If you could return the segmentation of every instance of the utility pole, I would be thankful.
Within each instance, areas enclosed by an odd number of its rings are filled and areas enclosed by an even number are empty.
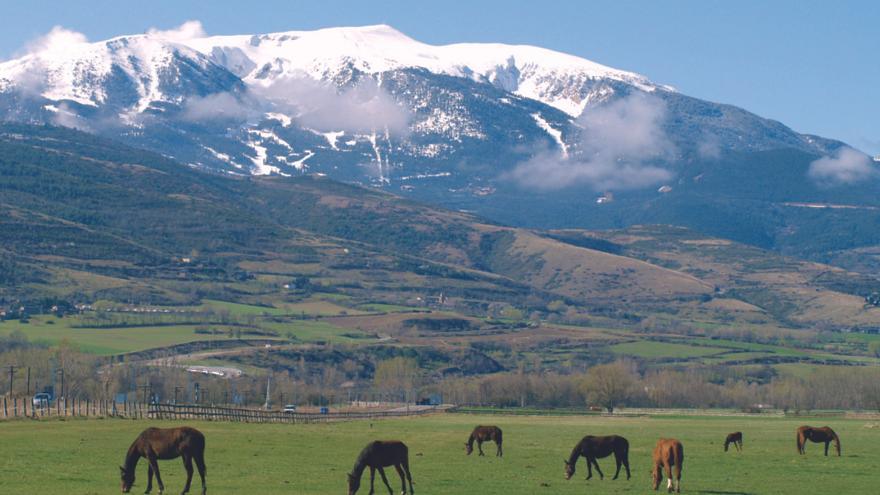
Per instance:
[[[151,391],[151,385],[147,382],[145,380],[145,384],[138,387],[139,388],[144,391],[143,392],[143,401],[144,403],[148,403],[148,398],[147,394],[150,389]]]
[[[9,388],[8,395],[11,397],[13,393],[14,375],[16,371],[17,366],[13,365],[8,365],[9,371]]]
[[[31,376],[31,368],[27,366],[27,389],[26,389],[28,398],[31,394],[30,390]]]
[[[265,399],[264,410],[268,410],[270,406],[270,391],[271,375],[270,373],[267,377],[266,395]]]

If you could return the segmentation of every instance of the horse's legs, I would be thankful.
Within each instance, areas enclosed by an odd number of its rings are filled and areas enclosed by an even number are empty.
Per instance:
[[[618,479],[622,463],[621,458],[617,455],[615,454],[616,471],[612,479],[614,480]]]
[[[497,448],[496,451],[496,456],[501,457],[503,456],[502,445],[502,441],[500,440],[499,439],[496,443]]]
[[[743,448],[743,443],[741,439],[737,444],[738,450],[740,452],[742,452]]]
[[[373,495],[374,494],[374,490],[375,468],[371,466],[370,469],[370,490],[369,495]]]
[[[681,469],[682,467],[680,462],[675,465],[674,469],[675,473],[675,477],[676,493],[680,493],[680,488],[681,480],[680,482],[681,474]]]
[[[402,466],[407,477],[408,483],[409,483],[410,495],[414,495],[414,490],[412,484],[412,479],[411,474],[409,468],[408,459],[404,457],[402,464]]]
[[[151,467],[148,462],[148,479],[145,494],[149,494],[151,492],[152,488],[152,484],[153,474],[152,467]]]
[[[585,457],[587,464],[588,474],[586,478],[584,479],[588,480],[591,479],[593,475],[592,472],[592,462],[590,458],[585,456]]]
[[[197,468],[200,475],[202,486],[202,495],[206,495],[206,468],[204,460],[203,452],[197,452],[194,457],[195,462]]]
[[[157,483],[159,487],[159,494],[161,495],[164,491],[164,485],[161,479],[160,473],[155,455],[148,457],[149,463],[155,475]]]
[[[482,439],[478,439],[477,442],[479,452],[479,456],[484,456],[484,453],[481,446],[482,446],[483,441]]]
[[[823,455],[827,456],[828,455],[829,443],[830,443],[829,441],[825,441],[825,454]]]
[[[597,461],[597,458],[593,458],[593,463],[596,470],[600,477],[600,479],[604,479],[604,475],[601,470]]]
[[[668,493],[672,493],[673,491],[673,484],[674,486],[673,478],[672,465],[668,464],[664,467],[666,467],[667,485],[667,489]]]
[[[393,490],[390,485],[384,472],[384,470],[381,466],[377,468],[383,481],[389,492],[389,495],[393,495]]]
[[[401,495],[406,495],[406,482],[405,475],[402,468],[400,464],[395,464],[394,466],[399,476],[401,481],[402,487]]]
[[[183,462],[187,475],[186,483],[182,492],[181,491],[181,495],[188,493],[190,489],[192,478],[194,470],[193,469],[192,456],[188,454],[182,456],[183,458]]]

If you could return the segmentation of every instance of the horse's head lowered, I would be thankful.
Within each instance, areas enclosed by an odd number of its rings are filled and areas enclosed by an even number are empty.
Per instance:
[[[473,451],[473,445],[470,443],[465,442],[465,450],[467,455],[471,455]]]
[[[360,477],[356,477],[353,473],[347,473],[348,487],[348,491],[349,495],[353,495],[357,493],[360,485]]]
[[[129,493],[130,490],[135,480],[135,470],[127,471],[124,467],[120,466],[121,478],[121,485],[122,493]]]
[[[575,463],[570,462],[566,460],[564,460],[565,468],[565,479],[569,481],[574,474],[575,472]]]

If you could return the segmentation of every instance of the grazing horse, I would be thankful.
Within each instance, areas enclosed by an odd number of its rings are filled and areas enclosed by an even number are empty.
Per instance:
[[[205,438],[203,434],[194,428],[186,427],[168,429],[150,428],[145,430],[137,437],[128,450],[124,465],[120,467],[123,493],[128,493],[134,483],[137,464],[142,456],[149,463],[146,493],[150,493],[152,486],[152,480],[154,473],[158,484],[160,495],[164,492],[164,485],[161,479],[157,460],[167,460],[182,457],[187,474],[187,479],[182,494],[188,493],[191,484],[193,473],[192,461],[195,461],[202,483],[202,495],[206,494],[206,484],[205,479],[206,469],[204,460]]]
[[[805,454],[805,445],[807,440],[817,443],[825,443],[825,456],[828,456],[828,451],[829,443],[833,441],[838,455],[841,456],[841,450],[839,436],[828,426],[818,428],[807,426],[802,426],[797,429],[797,446],[799,454]]]
[[[680,484],[681,472],[684,456],[682,443],[675,439],[659,439],[653,452],[653,471],[652,469],[653,488],[656,492],[663,478],[663,470],[665,470],[668,481],[667,488],[668,493],[672,493],[675,486],[675,493],[680,493]]]
[[[481,446],[484,441],[494,441],[496,444],[496,456],[501,457],[503,456],[502,445],[502,430],[496,426],[476,426],[472,432],[465,446],[467,455],[470,455],[473,451],[473,444],[476,441],[478,447],[479,455],[484,456]]]
[[[575,472],[577,461],[581,455],[586,458],[588,470],[587,480],[592,478],[592,466],[594,466],[601,479],[605,479],[596,459],[607,457],[613,453],[616,461],[616,471],[613,479],[617,480],[622,464],[626,469],[627,479],[630,479],[630,470],[628,458],[629,443],[625,438],[617,435],[605,436],[595,436],[587,435],[572,450],[569,460],[565,461],[565,476],[567,480],[571,478]]]
[[[724,451],[727,452],[730,444],[734,444],[738,452],[742,452],[743,441],[743,437],[742,432],[734,432],[727,435],[724,445]]]
[[[374,485],[375,471],[378,470],[390,494],[394,493],[389,484],[383,469],[385,467],[394,466],[400,477],[402,485],[402,495],[406,495],[406,481],[409,481],[409,493],[413,495],[412,478],[409,470],[408,455],[408,447],[400,441],[372,441],[361,452],[354,465],[352,472],[348,474],[348,483],[349,495],[353,495],[358,491],[362,474],[366,467],[370,467],[370,495],[374,494]]]

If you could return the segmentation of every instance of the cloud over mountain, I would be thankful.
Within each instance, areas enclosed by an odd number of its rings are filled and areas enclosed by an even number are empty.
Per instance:
[[[577,147],[579,151],[568,157],[544,150],[516,167],[508,176],[524,187],[547,191],[582,185],[586,185],[596,191],[611,189],[632,189],[650,186],[669,179],[672,175],[668,170],[651,164],[651,161],[669,156],[674,148],[661,127],[666,114],[666,107],[661,99],[647,94],[636,93],[608,104],[587,111],[576,121],[581,130]]]
[[[850,147],[842,147],[835,155],[823,157],[811,163],[807,174],[814,180],[821,183],[828,183],[832,185],[851,185],[876,176],[877,172],[870,157]]]

